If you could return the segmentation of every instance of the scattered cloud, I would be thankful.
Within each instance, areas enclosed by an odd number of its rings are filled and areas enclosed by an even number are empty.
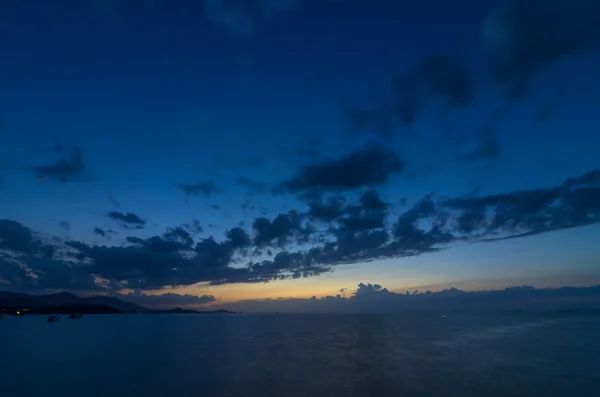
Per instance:
[[[117,211],[111,211],[106,215],[110,218],[115,221],[121,226],[127,228],[135,228],[139,229],[145,227],[146,221],[134,213],[128,212],[130,213],[125,213]]]
[[[453,311],[474,310],[533,310],[540,311],[579,309],[598,309],[600,305],[600,285],[584,287],[536,288],[529,286],[514,286],[499,290],[465,291],[455,288],[448,288],[441,291],[416,291],[401,293],[391,291],[379,284],[360,283],[355,291],[347,296],[342,296],[348,289],[342,288],[337,295],[329,295],[318,298],[314,296],[309,299],[287,298],[242,301],[235,304],[236,309],[251,312],[342,312],[365,313],[377,312],[384,313],[418,310],[440,312],[451,317]]]
[[[447,55],[436,55],[425,58],[411,67],[403,74],[396,76],[392,82],[393,99],[392,112],[403,124],[411,124],[417,119],[424,106],[434,103],[444,109],[457,109],[471,106],[476,98],[476,84],[472,74],[457,58]]]
[[[60,221],[58,226],[67,231],[70,230],[70,224],[68,222],[64,221]]]
[[[13,220],[0,220],[1,278],[20,288],[51,288],[58,285],[74,289],[91,288],[90,281],[94,276],[125,283],[127,287],[149,290],[206,282],[211,284],[267,282],[273,280],[316,276],[332,271],[337,265],[426,254],[447,248],[450,243],[472,243],[524,237],[556,230],[600,223],[600,170],[593,170],[553,187],[483,196],[476,192],[460,197],[438,197],[431,193],[401,210],[382,200],[374,189],[366,189],[355,199],[332,196],[307,204],[307,212],[293,210],[271,218],[257,217],[248,230],[241,226],[227,230],[221,241],[213,237],[196,239],[189,226],[171,228],[161,235],[144,238],[127,236],[124,244],[106,245],[92,245],[78,241],[63,242],[59,239],[43,242],[31,229]],[[127,225],[140,226],[145,222],[135,214],[114,213],[112,218]],[[373,285],[375,293],[386,292]]]
[[[391,81],[390,87],[389,100],[362,109],[350,108],[345,110],[346,118],[354,132],[370,133],[388,140],[393,138],[398,125],[410,125],[415,122],[427,106],[433,106],[446,111],[469,107],[475,102],[477,90],[476,82],[472,72],[458,59],[448,54],[428,56],[410,67],[405,71],[396,75]]]
[[[241,176],[237,178],[237,184],[247,187],[247,193],[250,195],[255,195],[265,191],[267,189],[267,185],[261,182],[253,180],[249,178]]]
[[[499,133],[496,128],[487,126],[480,129],[474,146],[467,152],[460,155],[460,158],[465,161],[475,161],[481,159],[490,159],[499,157],[501,153],[501,146],[498,137]]]
[[[280,185],[280,191],[297,192],[316,190],[336,190],[353,189],[370,186],[384,185],[393,174],[400,174],[403,170],[403,162],[394,151],[378,144],[371,144],[339,159],[305,166],[301,168],[291,180],[285,182]]]
[[[42,166],[35,166],[34,169],[35,176],[40,179],[52,179],[62,183],[78,181],[84,180],[86,177],[86,168],[84,163],[83,152],[79,147],[74,147],[64,151],[60,158],[53,164]]]
[[[225,190],[211,181],[206,181],[204,182],[200,182],[196,184],[177,184],[176,187],[184,192],[185,196],[200,196],[209,197],[216,193],[220,193]]]
[[[300,233],[309,233],[308,231],[302,228],[301,214],[296,211],[291,211],[286,214],[280,214],[272,220],[262,217],[256,218],[252,224],[252,228],[255,234],[254,239],[255,246],[272,245],[285,246],[289,238]]]
[[[513,0],[504,0],[486,18],[483,28],[483,39],[486,49],[486,60],[490,79],[495,83],[505,88],[507,96],[514,99],[520,98],[528,93],[533,79],[549,65],[566,57],[597,49],[600,42],[600,3],[592,0],[529,0],[525,1]]]
[[[182,227],[193,235],[195,235],[203,232],[203,228],[202,228],[199,220],[195,219],[190,222],[184,225]]]
[[[111,229],[104,229],[97,227],[96,226],[93,230],[93,233],[99,236],[104,237],[110,239],[110,236],[113,235],[118,235],[119,233]]]

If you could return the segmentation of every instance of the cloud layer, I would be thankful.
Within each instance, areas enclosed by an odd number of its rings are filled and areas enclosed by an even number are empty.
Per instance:
[[[258,217],[252,222],[250,231],[239,226],[227,230],[223,239],[197,238],[188,225],[168,229],[164,234],[145,238],[128,236],[120,243],[112,245],[95,245],[71,240],[43,239],[25,225],[13,220],[0,220],[0,278],[13,289],[24,290],[50,289],[99,290],[95,278],[116,281],[130,288],[147,289],[191,285],[201,282],[213,284],[266,282],[274,280],[316,276],[333,270],[337,265],[381,259],[420,255],[444,249],[451,243],[469,243],[521,237],[561,229],[593,224],[600,222],[600,171],[594,170],[550,188],[517,191],[489,196],[472,195],[450,198],[427,195],[399,214],[371,188],[362,191],[355,201],[335,194],[318,198],[308,203],[305,210],[292,210],[272,218]],[[114,219],[136,227],[144,223],[140,218],[132,214],[114,213]],[[106,236],[106,231],[97,229],[96,234]]]
[[[340,292],[347,296],[338,295],[334,296],[313,297],[309,299],[281,298],[277,299],[251,300],[236,302],[237,310],[260,312],[332,312],[385,313],[417,310],[434,311],[452,318],[452,311],[475,311],[482,310],[488,313],[492,310],[522,310],[547,311],[578,309],[598,309],[600,305],[600,286],[576,288],[571,287],[539,289],[529,286],[511,287],[499,290],[469,292],[451,288],[436,292],[428,291],[407,291],[403,293],[393,292],[378,284],[360,283],[354,292],[349,294],[345,287]]]

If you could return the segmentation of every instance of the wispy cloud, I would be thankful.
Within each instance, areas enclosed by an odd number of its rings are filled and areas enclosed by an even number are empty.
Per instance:
[[[111,211],[106,215],[110,218],[115,221],[120,225],[126,228],[135,228],[139,229],[145,227],[146,221],[139,216],[134,213],[128,212],[130,213],[125,213],[117,211]]]
[[[67,150],[61,156],[55,163],[48,165],[40,166],[36,166],[33,168],[36,177],[42,179],[52,179],[62,183],[80,181],[87,178],[87,173],[82,150],[78,147],[74,147]]]
[[[175,187],[183,191],[186,196],[191,196],[198,195],[208,197],[216,193],[220,193],[225,190],[211,181],[207,181],[194,184],[177,184]]]

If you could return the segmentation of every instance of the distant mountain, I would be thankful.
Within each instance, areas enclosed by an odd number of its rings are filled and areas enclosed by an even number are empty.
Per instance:
[[[149,312],[153,311],[153,310],[133,303],[124,301],[119,299],[115,297],[103,296],[91,296],[93,297],[80,298],[89,304],[93,304],[106,305],[115,308],[121,311],[126,313]]]
[[[186,313],[191,314],[236,314],[237,312],[221,309],[210,311],[201,311],[190,309],[183,309],[178,307],[178,308],[168,310],[156,311],[156,313],[171,313],[175,314],[179,313],[184,314]]]
[[[57,310],[57,306],[80,306],[87,309],[86,313],[93,313],[95,309],[101,312],[107,312],[106,307],[117,310],[118,313],[145,312],[152,312],[152,310],[129,302],[125,302],[115,297],[102,296],[80,297],[70,293],[65,292],[45,295],[32,295],[0,291],[0,310],[6,310],[27,309],[31,311],[34,309],[38,311],[43,309],[50,308]]]
[[[69,305],[49,306],[31,309],[26,313],[31,314],[69,314],[73,313],[92,314],[119,314],[124,313],[116,308],[105,305],[99,304],[67,304]]]

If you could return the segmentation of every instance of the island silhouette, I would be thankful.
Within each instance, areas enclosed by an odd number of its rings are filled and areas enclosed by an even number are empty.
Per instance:
[[[28,314],[69,314],[73,313],[90,314],[102,314],[153,313],[167,313],[178,314],[182,313],[195,314],[232,314],[237,312],[221,309],[200,311],[200,310],[176,308],[165,310],[155,309],[149,308],[132,303],[124,301],[115,297],[105,296],[100,296],[80,297],[71,293],[65,292],[41,295],[32,295],[20,293],[8,292],[0,291],[0,313],[13,314],[17,313]]]

